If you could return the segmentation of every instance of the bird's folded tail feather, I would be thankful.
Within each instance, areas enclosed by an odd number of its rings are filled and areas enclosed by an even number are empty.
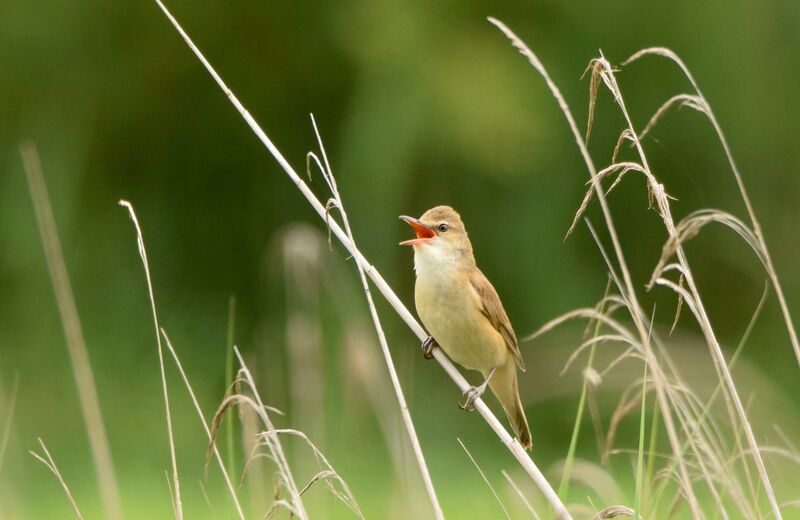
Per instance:
[[[495,395],[498,399],[502,406],[512,427],[517,438],[524,449],[530,450],[532,445],[531,433],[521,401],[517,381],[517,377],[516,366],[513,359],[509,358],[509,362],[498,368],[496,372],[489,381],[489,385]]]
[[[507,414],[517,437],[524,449],[530,450],[532,446],[532,438],[530,429],[523,409],[518,390],[515,387],[515,407],[512,414]]]

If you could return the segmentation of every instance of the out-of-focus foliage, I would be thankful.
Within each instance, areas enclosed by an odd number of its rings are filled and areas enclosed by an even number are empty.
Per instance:
[[[570,308],[595,304],[607,283],[602,259],[584,227],[564,242],[563,238],[584,193],[587,174],[559,110],[539,78],[484,17],[500,17],[533,46],[582,122],[586,119],[588,80],[580,75],[599,50],[615,65],[643,46],[664,45],[678,52],[692,69],[726,131],[761,222],[791,308],[800,309],[800,215],[796,201],[800,188],[799,111],[800,4],[789,0],[714,2],[506,2],[304,2],[171,2],[169,6],[292,164],[301,171],[314,141],[308,114],[315,113],[360,247],[409,305],[413,304],[411,252],[395,245],[410,233],[397,218],[445,202],[459,209],[469,229],[479,263],[496,286],[520,335]],[[12,438],[0,474],[1,511],[27,518],[59,517],[67,506],[54,480],[26,452],[43,436],[88,517],[99,515],[100,505],[66,349],[17,148],[23,139],[37,142],[95,374],[125,506],[131,519],[171,513],[164,471],[169,459],[146,291],[130,222],[115,202],[123,196],[136,206],[148,247],[159,313],[210,415],[223,394],[228,295],[237,297],[236,342],[252,361],[268,402],[284,409],[292,403],[285,320],[293,304],[274,236],[291,221],[306,221],[324,232],[323,225],[241,120],[152,2],[119,3],[4,0],[0,5],[0,417],[4,418],[11,381],[19,373],[20,388]],[[347,348],[357,335],[361,348],[375,348],[351,263],[338,245],[321,253],[332,266],[310,311],[320,324],[325,417],[322,446],[372,518],[404,502],[378,422],[352,380],[353,360]],[[382,305],[385,326],[446,511],[454,515],[497,515],[496,505],[453,437],[462,436],[487,473],[514,466],[480,421],[456,410],[457,391],[437,368],[423,362],[412,334]],[[654,172],[677,200],[672,206],[677,218],[701,207],[719,207],[744,216],[737,190],[709,124],[696,112],[681,109],[668,116],[645,141]],[[688,247],[689,258],[722,344],[735,347],[761,294],[764,275],[754,255],[726,230],[712,229]],[[576,375],[556,377],[578,337],[567,335],[524,346],[528,369],[522,387],[534,431],[535,455],[544,468],[565,456],[579,386]],[[765,380],[773,384],[753,397],[759,434],[772,440],[771,423],[785,416],[789,437],[798,442],[797,366],[775,302],[771,299],[744,352],[743,394],[748,397]],[[643,286],[659,257],[665,236],[638,180],[630,179],[609,197],[635,281]],[[625,69],[617,75],[638,129],[665,99],[690,87],[669,62],[652,60]],[[173,370],[169,369],[187,510],[198,516],[208,512],[196,480],[202,478],[204,434]],[[623,122],[606,94],[601,93],[590,148],[598,165],[606,163]],[[643,305],[669,323],[675,302],[671,295],[657,289]],[[686,312],[677,326],[691,355],[708,362],[703,349],[689,339],[697,330]],[[225,510],[223,488],[213,471],[207,486],[216,507]],[[578,451],[595,460],[593,439],[587,434]],[[325,198],[324,183],[316,176],[310,186]],[[418,493],[410,461],[406,484]],[[622,473],[630,475],[628,459],[618,460]],[[287,409],[289,425],[301,412]]]

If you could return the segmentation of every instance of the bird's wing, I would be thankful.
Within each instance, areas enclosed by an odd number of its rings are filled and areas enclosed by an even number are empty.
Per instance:
[[[512,353],[519,368],[523,371],[525,371],[524,363],[521,354],[516,336],[498,295],[495,289],[483,273],[476,269],[470,276],[469,280],[472,287],[476,292],[479,298],[481,307],[481,311],[491,324],[500,334],[503,338],[507,346]]]

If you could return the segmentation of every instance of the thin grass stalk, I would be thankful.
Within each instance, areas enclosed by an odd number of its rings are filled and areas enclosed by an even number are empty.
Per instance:
[[[184,370],[181,362],[164,329],[160,330],[169,351],[179,372],[209,440],[211,440],[211,432],[207,422],[192,387]],[[216,444],[213,447],[214,454],[235,507],[239,518],[243,520],[245,517],[231,480],[229,476],[229,472],[226,468]]]
[[[38,437],[38,441],[44,453],[44,457],[31,450],[29,453],[48,467],[48,468],[56,477],[63,489],[72,507],[75,514],[79,520],[83,520],[83,517],[79,508],[70,490],[51,455],[42,439]]]
[[[177,510],[175,506],[175,499],[169,473],[166,469],[164,472],[165,482],[167,486],[170,499],[171,508],[172,508],[174,517],[177,517]]]
[[[601,76],[625,115],[630,126],[621,134],[635,143],[640,140],[631,126],[622,96],[610,66],[604,57],[592,60],[593,76]],[[688,266],[682,262],[664,267],[663,255],[656,272],[663,273],[670,269],[678,270],[680,274],[681,285],[677,285],[670,281],[663,278],[658,278],[657,283],[668,286],[679,294],[679,303],[685,301],[697,318],[699,312],[698,307],[702,306],[702,302],[698,302],[699,296],[690,293],[683,288],[682,283]],[[639,166],[639,171],[645,174],[648,180],[648,199],[651,204],[654,197],[657,202],[660,213],[669,232],[671,221],[668,198],[664,192],[663,186],[659,184],[648,168],[646,158],[642,157],[643,166]],[[668,243],[672,245],[672,250],[677,250],[681,243],[679,239],[680,234],[676,232],[670,232]],[[727,395],[725,394],[729,407],[729,412],[731,424],[735,424],[735,413]],[[719,377],[723,378],[716,359],[711,357]],[[738,431],[734,429],[734,433],[738,435]],[[658,275],[654,274],[654,279]]]
[[[728,394],[732,400],[737,415],[743,429],[753,458],[759,473],[760,478],[774,515],[777,520],[781,518],[780,509],[761,455],[760,450],[720,346],[704,307],[681,243],[676,242],[676,255],[680,263],[686,284],[694,300],[698,321],[704,336],[710,348],[712,357],[724,383]],[[612,68],[608,66],[604,69],[614,89],[613,93],[631,133],[631,138],[638,152],[642,165],[646,171],[652,175],[647,159],[628,112]],[[666,197],[657,197],[664,222],[670,237],[674,239],[677,234]]]
[[[582,387],[571,438],[558,490],[559,497],[563,500],[567,500],[570,476],[578,439],[580,432],[583,415],[589,384],[588,371],[593,369],[593,363],[597,342],[592,342],[582,383]],[[611,286],[611,280],[609,279],[603,298],[598,306],[598,314],[604,314],[605,301]],[[596,320],[592,339],[597,338],[600,332],[601,320]]]
[[[133,207],[127,200],[120,200],[119,204],[127,209],[136,230],[138,250],[143,264],[156,337],[163,397],[164,401],[172,474],[172,480],[174,488],[174,500],[173,505],[177,520],[182,520],[183,516],[180,489],[171,413],[169,400],[160,330],[156,308],[147,255],[140,226]]]
[[[210,513],[213,520],[217,520],[217,516],[207,492],[204,485],[202,481],[198,481],[199,486],[205,502],[208,507]]]
[[[624,287],[620,287],[629,305],[630,312],[645,351],[646,361],[657,366],[655,358],[644,323],[643,316],[624,257],[621,246],[603,190],[597,178],[597,170],[592,160],[582,135],[566,102],[555,84],[538,58],[529,47],[504,24],[498,20],[490,17],[489,21],[500,29],[544,79],[566,119],[578,146],[587,168],[605,220],[609,234],[624,282]],[[694,518],[702,518],[702,514],[694,492],[685,462],[681,457],[679,439],[673,422],[663,376],[658,370],[653,370],[653,378],[666,429],[672,450],[678,459],[681,486]]]
[[[477,463],[472,455],[466,447],[461,439],[457,437],[457,440],[468,456],[470,460],[475,467],[478,471],[483,481],[487,485],[508,519],[511,520],[510,516],[507,509],[492,485],[488,479],[485,474]]]
[[[239,484],[239,489],[243,489],[245,477],[247,481],[247,486],[250,504],[251,515],[261,515],[265,509],[270,498],[269,494],[263,491],[267,488],[264,465],[256,462],[257,453],[261,445],[259,441],[259,434],[258,415],[250,408],[242,407],[239,414],[241,424],[240,435],[244,460],[242,473]]]
[[[258,415],[266,429],[263,438],[271,452],[291,499],[290,509],[302,520],[308,520],[307,514],[292,473],[276,430],[266,411],[268,409],[263,403],[252,375],[237,347],[234,347],[234,352],[239,362],[240,368],[239,372],[251,390],[257,406],[254,410]]]
[[[104,510],[108,519],[121,520],[123,516],[117,479],[115,474],[111,452],[87,347],[60,242],[36,146],[31,142],[24,142],[20,148],[27,180],[35,212],[37,224],[66,340],[84,422],[86,428]]]
[[[644,372],[642,380],[642,387],[639,432],[639,439],[637,459],[635,488],[634,505],[634,519],[638,520],[642,506],[643,482],[645,477],[644,474],[644,450],[645,428],[646,402],[646,394],[647,372],[648,365],[644,363]]]
[[[645,476],[645,485],[642,496],[642,507],[645,508],[649,503],[655,468],[655,453],[657,445],[658,436],[659,408],[654,406],[653,409],[650,430],[650,436],[648,448]]]
[[[346,481],[336,472],[331,464],[322,452],[308,437],[305,433],[295,429],[289,428],[280,428],[261,432],[258,437],[263,438],[272,435],[276,436],[281,435],[292,436],[301,439],[310,448],[320,467],[325,468],[315,474],[305,486],[301,489],[300,493],[301,497],[314,483],[322,481],[326,483],[334,497],[340,500],[352,510],[357,516],[363,520],[364,517]],[[342,491],[337,490],[334,483],[338,483]]]
[[[427,338],[427,334],[379,273],[357,249],[353,248],[346,234],[336,222],[328,219],[326,207],[321,203],[303,180],[295,171],[251,115],[244,107],[160,0],[155,0],[174,27],[251,129],[272,155],[284,171],[323,221],[327,222],[333,234],[361,266],[398,315],[421,341]],[[477,412],[487,423],[543,493],[554,509],[557,518],[566,519],[572,518],[566,508],[542,473],[518,441],[512,437],[481,398],[475,400],[474,405]],[[459,371],[440,349],[436,349],[433,356],[462,392],[469,390],[471,386]]]
[[[232,294],[229,298],[228,311],[228,321],[226,337],[225,385],[226,389],[231,387],[234,375],[233,362],[233,351],[235,328],[236,302],[236,297]],[[235,459],[234,436],[234,421],[228,420],[226,427],[226,449],[228,461],[228,471],[232,474],[236,475]],[[210,436],[210,433],[206,424],[206,429]]]
[[[684,454],[689,448],[692,443],[692,439],[699,434],[699,430],[704,427],[705,421],[709,418],[711,408],[720,394],[723,390],[723,382],[719,381],[713,391],[706,403],[701,413],[694,422],[692,431],[688,432],[686,440],[681,450]],[[762,311],[768,295],[768,286],[766,286],[760,300],[733,354],[729,363],[730,370],[733,370],[741,354],[745,345],[751,334],[756,322]],[[655,505],[658,504],[668,482],[665,479],[660,485],[656,492],[656,498]],[[752,484],[752,480],[748,478],[748,484],[749,484],[754,505],[757,505],[756,491]],[[758,511],[750,511],[754,516]],[[746,471],[748,466],[744,466]]]
[[[19,386],[19,374],[15,373],[10,396],[8,400],[8,410],[6,414],[6,419],[2,439],[0,439],[0,472],[1,474],[5,455],[11,434],[13,421],[17,402]]]
[[[525,506],[528,511],[535,520],[541,520],[540,516],[537,513],[525,495],[519,487],[514,481],[506,470],[501,470],[501,472],[510,485],[514,491],[518,496]]]
[[[752,225],[753,231],[757,239],[765,261],[767,272],[775,291],[798,363],[800,366],[800,343],[778,277],[770,256],[762,231],[743,181],[741,174],[733,157],[730,147],[719,123],[711,107],[689,69],[673,51],[663,48],[647,48],[636,53],[623,62],[623,66],[627,65],[643,56],[650,54],[659,55],[672,60],[679,66],[693,87],[697,95],[702,101],[704,111],[712,125],[719,139],[735,179]]]
[[[665,395],[669,401],[668,406],[675,410],[676,416],[686,430],[686,422],[693,422],[692,416],[688,412],[684,397],[673,389],[687,387],[679,379],[677,370],[667,351],[652,330],[652,321],[641,313],[641,309],[631,307],[629,302],[625,302],[630,312],[636,311],[643,324],[648,328],[647,341],[652,337],[655,344],[661,351],[661,356],[676,381],[668,381],[657,362],[645,359],[650,365],[650,369],[656,374],[660,374],[665,382]],[[689,446],[697,459],[704,479],[713,495],[716,499],[720,510],[725,518],[727,517],[711,477],[706,469],[704,459],[699,447],[688,439],[682,449],[674,459],[680,473],[680,465],[686,452],[685,447]],[[624,294],[624,289],[606,251],[596,232],[590,222],[586,219],[587,226],[606,263],[612,278],[620,291]],[[691,487],[691,479],[687,484],[682,474],[676,481],[681,485],[687,485]],[[612,436],[609,431],[609,441]],[[659,405],[662,404],[659,397]],[[680,497],[680,491],[676,498]]]
[[[368,281],[362,265],[357,262],[359,276],[368,304],[371,316],[379,341],[404,424],[435,516],[439,520],[444,520],[444,515],[438,500],[425,459],[402,388],[380,320],[379,316],[372,297]],[[335,206],[340,212],[347,237],[353,250],[357,248],[347,214],[344,207],[315,119],[312,114],[311,119],[312,123],[324,164],[317,163],[325,176],[334,198]]]

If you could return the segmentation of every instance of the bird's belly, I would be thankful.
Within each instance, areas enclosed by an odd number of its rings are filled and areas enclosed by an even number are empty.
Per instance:
[[[479,310],[477,298],[467,283],[463,288],[454,283],[418,278],[415,290],[416,305],[420,318],[427,329],[447,355],[454,361],[466,368],[485,372],[504,363],[509,353],[502,337]]]

